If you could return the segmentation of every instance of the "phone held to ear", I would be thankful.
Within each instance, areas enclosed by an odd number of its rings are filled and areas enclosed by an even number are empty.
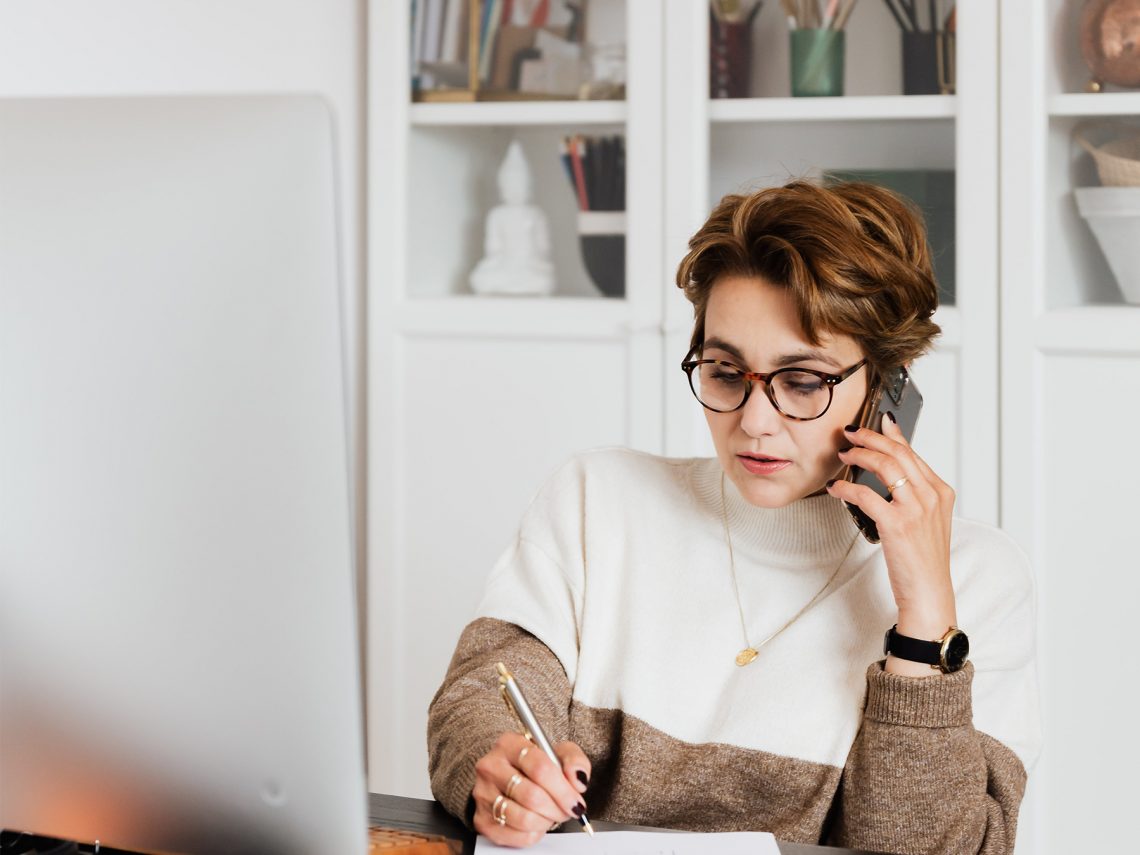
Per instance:
[[[888,411],[893,415],[907,442],[911,442],[923,401],[922,396],[905,368],[900,367],[876,383],[866,401],[858,422],[859,426],[882,433],[882,421]],[[855,466],[847,466],[840,478],[869,487],[888,501],[892,500],[890,492],[875,474]],[[880,543],[880,538],[875,522],[856,505],[846,502],[846,506],[859,529],[870,543]]]

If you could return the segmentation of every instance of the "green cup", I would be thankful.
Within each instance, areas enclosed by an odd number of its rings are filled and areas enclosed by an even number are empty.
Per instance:
[[[792,94],[796,97],[829,96],[843,96],[844,88],[845,31],[826,29],[796,29],[791,32],[791,70]]]

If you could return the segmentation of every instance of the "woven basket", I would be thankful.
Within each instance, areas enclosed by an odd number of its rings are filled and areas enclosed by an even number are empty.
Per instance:
[[[1140,129],[1133,125],[1097,122],[1078,126],[1074,131],[1074,139],[1094,158],[1101,184],[1105,186],[1140,186]],[[1128,136],[1122,136],[1099,145],[1092,143],[1087,136],[1087,132],[1097,127],[1111,127],[1116,133],[1127,132]]]
[[[372,825],[369,829],[369,855],[460,855],[462,848],[462,842],[438,835]]]

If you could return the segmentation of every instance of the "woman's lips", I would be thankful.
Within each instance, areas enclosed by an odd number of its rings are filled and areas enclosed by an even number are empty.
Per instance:
[[[791,461],[785,460],[762,460],[738,454],[738,458],[746,470],[753,474],[764,475],[775,473],[791,465]]]

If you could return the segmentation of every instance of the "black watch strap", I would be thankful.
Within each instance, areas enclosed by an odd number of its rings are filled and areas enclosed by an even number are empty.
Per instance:
[[[951,626],[941,640],[935,641],[917,639],[899,634],[896,625],[886,632],[884,640],[884,655],[892,655],[900,659],[928,664],[944,673],[953,673],[963,669],[969,656],[969,640],[965,633],[956,627]]]
[[[941,664],[941,642],[920,640],[897,633],[897,624],[887,631],[884,643],[884,655],[892,655],[897,658],[937,666]]]

